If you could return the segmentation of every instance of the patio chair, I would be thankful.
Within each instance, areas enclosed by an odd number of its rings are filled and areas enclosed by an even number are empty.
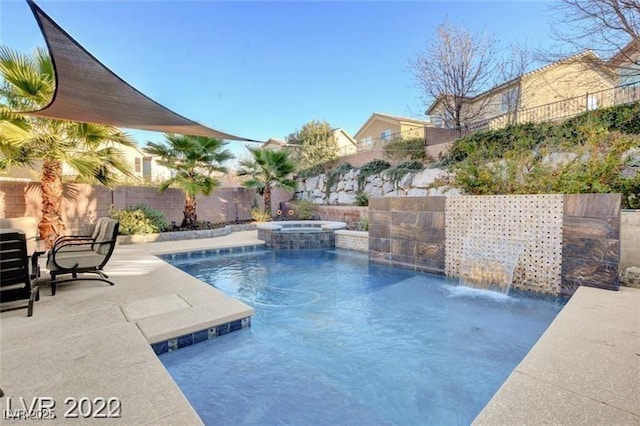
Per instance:
[[[31,272],[29,266],[29,257],[27,253],[27,240],[24,232],[17,229],[0,229],[0,304],[7,306],[1,308],[2,311],[23,308],[27,307],[27,317],[32,316],[34,301],[39,300],[39,290],[37,285],[34,285],[36,272]],[[24,301],[23,300],[27,301],[27,305],[23,306],[12,302]],[[37,257],[38,253],[33,256]]]
[[[0,219],[0,229],[14,229],[21,230],[25,235],[27,243],[27,252],[30,254],[37,250],[38,226],[36,217],[15,217],[13,218],[4,218]]]
[[[93,280],[102,281],[114,285],[103,271],[115,248],[119,225],[117,221],[106,217],[100,224],[95,240],[85,240],[79,239],[75,242],[67,241],[54,246],[50,251],[47,260],[47,266],[51,275],[51,294],[55,296],[57,284],[79,280]],[[79,277],[78,274],[95,274],[99,277]],[[71,278],[60,279],[59,276],[71,274]]]
[[[55,249],[63,245],[72,243],[91,242],[95,242],[98,237],[101,227],[104,222],[110,218],[106,217],[99,217],[96,221],[92,234],[88,235],[66,235],[58,237],[54,242],[52,249]],[[84,248],[91,251],[91,246],[87,245]],[[76,246],[75,250],[79,250],[80,248]]]

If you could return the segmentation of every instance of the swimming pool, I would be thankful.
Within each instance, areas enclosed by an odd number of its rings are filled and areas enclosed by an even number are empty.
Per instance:
[[[367,256],[344,251],[265,251],[173,261],[177,267],[253,306],[256,311],[251,328],[161,355],[161,360],[206,424],[327,424],[469,424],[493,395],[562,308],[563,300],[517,296],[495,296],[454,286],[457,282],[441,277],[368,263]]]

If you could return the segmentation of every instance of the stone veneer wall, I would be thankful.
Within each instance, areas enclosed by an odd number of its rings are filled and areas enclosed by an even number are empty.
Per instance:
[[[465,238],[489,236],[523,241],[525,246],[514,275],[514,286],[536,292],[569,296],[581,285],[617,290],[618,286],[617,270],[620,257],[620,196],[616,194],[578,194],[570,195],[461,196],[457,197],[387,197],[371,199],[370,204],[369,259],[374,262],[457,277]]]
[[[369,206],[369,258],[373,262],[408,268],[428,272],[443,274],[445,265],[445,197],[384,197],[371,199]]]
[[[562,261],[563,209],[563,195],[525,195],[517,196],[497,195],[495,196],[473,196],[453,197],[447,200],[445,211],[446,215],[446,275],[455,277],[459,276],[459,267],[465,240],[469,238],[503,238],[507,241],[511,240],[523,242],[524,246],[514,273],[513,287],[551,294],[560,294],[560,277]]]
[[[620,221],[621,213],[620,209],[621,199],[620,194],[573,194],[564,196],[562,271],[561,295],[572,295],[580,285],[616,290],[619,288],[618,270],[620,259]]]
[[[369,248],[369,239],[368,232],[360,231],[355,231],[339,230],[335,232],[335,247],[338,248],[351,250],[364,252],[368,252]]]

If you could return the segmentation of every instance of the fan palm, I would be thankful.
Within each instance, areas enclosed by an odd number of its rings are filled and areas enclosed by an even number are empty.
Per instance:
[[[278,187],[291,190],[296,188],[296,182],[289,177],[295,169],[295,165],[290,159],[290,155],[287,151],[252,149],[248,149],[253,157],[249,160],[244,160],[240,162],[240,167],[237,173],[240,176],[248,176],[248,179],[243,182],[243,186],[257,191],[260,195],[264,196],[265,211],[271,216],[271,188]]]
[[[143,150],[148,154],[159,157],[157,163],[174,171],[173,176],[160,183],[159,190],[164,191],[170,187],[176,187],[185,193],[184,217],[181,227],[193,227],[197,222],[196,207],[196,196],[200,194],[209,195],[220,186],[220,182],[211,175],[215,172],[226,172],[227,170],[223,163],[235,157],[230,151],[224,148],[227,143],[217,139],[200,136],[165,134],[165,143],[160,144],[149,142]]]
[[[0,87],[0,170],[12,166],[41,167],[42,216],[39,225],[40,236],[49,247],[53,240],[64,232],[65,226],[62,217],[63,189],[62,185],[63,165],[68,165],[77,172],[78,181],[103,184],[111,188],[118,181],[112,171],[116,170],[126,176],[131,176],[130,168],[118,147],[134,145],[127,135],[115,127],[93,124],[33,117],[25,115],[19,112],[37,110],[45,107],[53,97],[55,90],[54,68],[51,59],[43,49],[38,49],[31,55],[22,54],[2,45],[0,49],[0,74],[3,78]]]

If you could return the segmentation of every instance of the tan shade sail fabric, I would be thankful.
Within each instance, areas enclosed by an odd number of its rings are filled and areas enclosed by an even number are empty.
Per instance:
[[[204,126],[186,118],[166,108],[138,91],[107,68],[81,46],[31,0],[27,0],[46,41],[55,68],[56,88],[52,102],[41,110],[31,112],[27,114],[48,118],[95,123],[127,128],[172,133],[211,137],[222,139],[258,142],[253,140],[221,132]]]

